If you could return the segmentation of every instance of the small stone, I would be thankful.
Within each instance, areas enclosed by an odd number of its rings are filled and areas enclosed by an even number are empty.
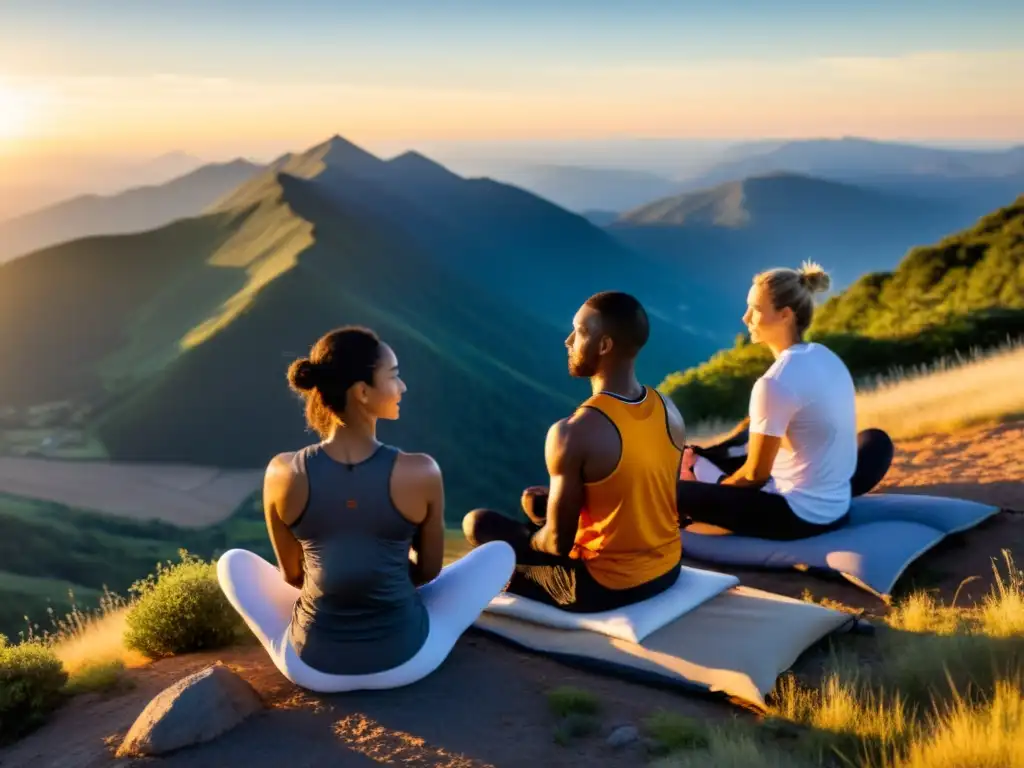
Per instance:
[[[235,727],[248,717],[263,707],[262,701],[251,685],[221,663],[217,663],[186,677],[164,690],[151,700],[133,724],[117,751],[117,757],[160,755],[188,746],[209,741]]]
[[[613,748],[620,748],[639,740],[639,731],[635,726],[629,725],[623,725],[614,729],[606,739],[606,743]]]

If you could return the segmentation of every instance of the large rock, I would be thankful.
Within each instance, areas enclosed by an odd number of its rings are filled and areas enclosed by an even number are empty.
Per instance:
[[[238,725],[250,715],[262,708],[262,701],[251,685],[220,662],[186,677],[161,692],[146,707],[133,724],[117,751],[117,757],[158,755],[213,739]]]

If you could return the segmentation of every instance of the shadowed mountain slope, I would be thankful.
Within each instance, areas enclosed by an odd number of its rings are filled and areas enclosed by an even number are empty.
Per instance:
[[[381,437],[408,450],[428,451],[440,461],[448,482],[450,516],[456,520],[472,506],[515,504],[522,486],[544,480],[543,445],[546,428],[589,394],[585,383],[568,377],[563,343],[576,307],[593,290],[630,283],[631,255],[591,224],[527,193],[485,180],[465,180],[412,153],[386,163],[337,138],[302,155],[288,156],[217,201],[205,215],[139,234],[87,238],[40,251],[0,266],[0,354],[18,374],[0,382],[0,409],[14,410],[8,420],[28,419],[33,405],[70,403],[67,428],[81,429],[113,459],[199,463],[228,467],[261,467],[275,454],[317,439],[304,430],[300,402],[286,389],[286,366],[328,329],[347,323],[369,324],[396,349],[408,388],[399,422],[381,424]],[[631,285],[663,287],[642,272]],[[688,353],[680,344],[663,342],[665,352]]]

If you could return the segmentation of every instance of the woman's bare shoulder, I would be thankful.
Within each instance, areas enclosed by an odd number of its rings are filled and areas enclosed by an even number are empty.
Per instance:
[[[408,453],[399,451],[396,461],[396,474],[402,481],[419,485],[439,481],[442,476],[441,468],[433,457],[425,453]]]
[[[297,452],[282,452],[273,457],[268,464],[264,479],[264,499],[275,507],[279,516],[286,522],[291,522],[306,504],[308,490],[308,484],[304,474],[296,464],[295,459]]]
[[[265,473],[265,482],[284,483],[285,485],[300,474],[295,464],[296,451],[278,453],[272,458],[268,464]]]

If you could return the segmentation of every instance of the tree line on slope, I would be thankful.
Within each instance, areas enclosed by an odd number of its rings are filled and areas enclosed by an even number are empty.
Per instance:
[[[931,245],[912,249],[893,272],[870,273],[819,307],[805,339],[826,345],[842,358],[857,379],[881,375],[898,366],[916,366],[974,348],[992,348],[1024,334],[1024,194],[1013,203],[982,218],[974,226]],[[666,377],[659,388],[674,400],[690,423],[714,419],[732,419],[744,416],[752,384],[772,363],[771,353],[761,345],[752,345],[741,335],[733,348],[720,351],[703,364]]]

